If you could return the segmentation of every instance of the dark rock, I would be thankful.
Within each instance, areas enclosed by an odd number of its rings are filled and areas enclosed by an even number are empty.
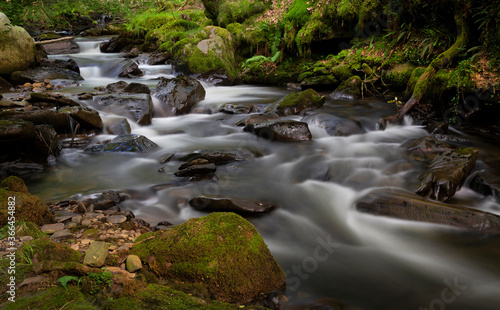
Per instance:
[[[446,204],[436,201],[431,201],[403,189],[391,188],[385,188],[372,191],[366,195],[358,199],[355,204],[355,208],[361,212],[382,216],[386,216],[406,220],[448,225],[458,227],[472,232],[495,233],[500,233],[500,217],[496,215],[462,206]]]
[[[500,179],[492,173],[488,171],[483,171],[477,173],[470,181],[469,186],[471,189],[485,196],[493,196],[496,200],[500,202]]]
[[[127,93],[142,94],[146,94],[150,95],[151,94],[151,90],[150,89],[147,85],[139,83],[130,83],[130,84],[126,86],[123,90],[123,92]]]
[[[111,190],[107,190],[107,191],[102,192],[98,197],[94,199],[94,203],[98,203],[104,201],[108,201],[108,200],[112,201],[116,204],[120,202],[121,202],[121,200],[120,193],[116,191]]]
[[[109,40],[109,41],[101,43],[100,48],[101,52],[106,53],[117,53],[130,51],[133,47],[134,45],[138,45],[143,44],[144,41],[139,39],[133,39],[122,36],[117,36],[119,37],[114,37]]]
[[[64,113],[69,113],[70,116],[80,125],[80,129],[91,130],[98,129],[100,132],[103,128],[103,123],[99,113],[95,110],[85,107],[72,107],[72,108],[60,110]]]
[[[173,79],[168,79],[162,78],[161,81],[157,84],[155,96],[159,99],[162,105],[159,112],[164,116],[181,115],[189,113],[194,105],[205,98],[206,91],[201,84],[196,80],[187,76],[180,76]]]
[[[1,77],[0,78],[0,94],[3,93],[10,92],[10,89],[14,86],[7,81]]]
[[[63,41],[43,44],[43,48],[47,53],[49,55],[73,54],[80,52],[79,45],[73,40],[65,40]]]
[[[120,77],[133,77],[142,76],[143,74],[142,70],[139,69],[138,64],[134,61],[126,61],[121,63],[121,67],[120,71],[118,75]]]
[[[216,170],[216,168],[215,164],[211,163],[206,163],[208,164],[197,164],[189,166],[182,170],[180,170],[174,173],[175,176],[180,177],[188,177],[204,175],[209,175],[213,174]]]
[[[80,69],[78,65],[75,60],[72,59],[64,60],[59,59],[53,60],[44,59],[38,64],[42,67],[56,67],[66,69],[68,69],[77,73],[80,74]]]
[[[22,178],[27,178],[40,173],[44,171],[44,167],[40,164],[36,163],[24,163],[16,161],[14,162],[6,162],[0,163],[0,177],[14,176]]]
[[[429,172],[421,174],[419,178],[421,184],[416,193],[422,196],[428,197],[436,200],[443,201],[449,200],[462,185],[473,169],[478,155],[478,150],[474,148],[467,148],[463,149],[457,149],[444,152],[433,159],[429,167]]]
[[[70,115],[63,113],[59,113],[55,111],[45,111],[41,111],[19,112],[0,112],[0,118],[9,118],[28,121],[36,125],[40,125],[47,124],[52,126],[57,132],[61,134],[71,132],[70,121]]]
[[[122,135],[118,136],[111,140],[111,142],[104,144],[91,146],[85,149],[85,151],[98,152],[137,152],[142,153],[154,150],[158,148],[158,145],[142,135],[130,134],[128,135]]]
[[[333,89],[340,84],[340,81],[333,75],[319,75],[321,76],[316,76],[308,77],[301,81],[300,85],[302,90],[303,89],[309,89],[311,88],[317,90],[324,90]]]
[[[94,203],[94,210],[107,210],[115,206],[116,206],[117,203],[115,201],[111,200],[101,200],[99,201]]]
[[[48,103],[52,104],[53,107],[72,106],[76,106],[79,107],[80,105],[79,103],[65,96],[60,94],[48,93],[31,93],[30,98],[26,100],[36,106],[36,104],[41,102]]]
[[[198,79],[215,86],[230,86],[234,84],[234,80],[229,77],[226,73],[222,72],[214,71],[209,72],[203,73],[198,76]]]
[[[323,105],[325,101],[325,97],[320,95],[313,89],[308,89],[301,92],[295,92],[288,95],[267,107],[265,112],[275,113],[280,116],[297,115],[302,113],[305,111],[319,108]]]
[[[446,151],[450,151],[456,148],[449,144],[448,143],[437,140],[431,136],[427,136],[422,138],[408,140],[401,145],[408,150],[411,160],[420,161],[429,161],[433,159],[438,155]]]
[[[334,136],[347,136],[355,134],[360,134],[364,132],[359,123],[355,121],[351,120],[344,119],[330,114],[319,113],[305,116],[301,121],[308,123],[311,126],[316,126],[325,129],[328,134]]]
[[[105,130],[108,134],[119,135],[126,134],[130,134],[131,132],[131,128],[126,118],[112,118],[107,120],[105,126]]]
[[[33,123],[28,121],[13,119],[2,119],[0,122],[0,142],[8,142],[15,141],[32,139],[35,135],[35,129]]]
[[[356,75],[346,80],[339,85],[329,96],[333,99],[357,99],[361,98],[361,92],[362,82],[360,77]]]
[[[122,57],[127,58],[137,58],[139,56],[140,52],[137,48],[132,48],[132,50]]]
[[[388,126],[393,125],[401,125],[403,120],[404,119],[400,118],[398,114],[394,115],[380,118],[377,122],[377,127],[381,130],[385,130]]]
[[[106,112],[111,112],[115,114],[127,117],[132,119],[140,125],[150,125],[151,123],[153,111],[153,103],[150,95],[146,94],[132,94],[120,93],[122,94],[117,94],[94,96],[95,107]]]
[[[52,126],[48,125],[36,125],[35,128],[35,141],[34,141],[31,154],[32,154],[31,158],[37,162],[45,162],[50,155],[55,156],[59,155],[61,148],[58,142],[58,138],[57,133]]]
[[[244,131],[253,133],[262,138],[275,141],[305,141],[313,139],[311,133],[309,130],[307,123],[303,122],[291,121],[277,121],[275,122],[266,122],[262,123],[252,124],[245,126]]]
[[[115,93],[123,91],[123,90],[130,84],[124,81],[117,81],[119,82],[108,84],[106,87],[106,92],[109,93]]]
[[[83,80],[83,77],[79,74],[71,70],[55,67],[40,67],[38,68],[32,69],[24,71],[17,71],[12,73],[11,78],[13,83],[20,84],[42,82],[47,79],[52,80],[57,79],[72,80],[76,81]]]
[[[189,162],[195,160],[201,159],[205,160],[210,163],[214,163],[215,165],[219,165],[226,164],[231,162],[247,160],[262,156],[262,154],[254,152],[250,150],[243,149],[233,152],[212,151],[206,150],[188,154],[181,157],[179,160]]]
[[[267,122],[279,119],[278,115],[274,113],[265,113],[263,114],[251,115],[246,118],[242,121],[237,124],[237,125],[241,126],[245,126],[251,124],[266,122]]]
[[[269,212],[275,208],[276,206],[270,203],[245,199],[232,198],[205,196],[199,196],[192,199],[188,202],[194,209],[201,210],[211,212],[233,212],[242,215],[262,214]]]
[[[247,114],[251,112],[252,107],[247,106],[243,105],[240,105],[228,103],[226,104],[220,108],[219,112],[231,114]]]
[[[147,64],[150,65],[161,65],[166,64],[166,62],[172,57],[169,54],[160,52],[155,52],[150,55],[147,61]]]

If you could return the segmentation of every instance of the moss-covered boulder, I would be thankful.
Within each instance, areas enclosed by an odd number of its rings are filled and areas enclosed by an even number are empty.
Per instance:
[[[349,99],[357,99],[361,98],[361,93],[362,81],[359,76],[355,75],[347,79],[340,84],[337,88],[330,96],[334,99],[342,98]]]
[[[95,305],[94,306],[92,301],[88,301],[83,293],[75,286],[68,286],[67,289],[60,286],[56,286],[36,294],[20,298],[17,298],[15,303],[9,302],[5,305],[7,309],[15,310],[36,309],[42,310],[55,309],[78,310],[96,310],[100,308]]]
[[[15,71],[28,69],[34,66],[36,62],[36,48],[33,39],[24,28],[11,25],[10,21],[4,13],[0,12],[0,75],[9,75]]]
[[[388,70],[383,72],[382,77],[385,83],[390,85],[392,89],[401,91],[405,89],[408,83],[415,68],[412,64],[406,63],[403,64],[399,64],[392,68]]]
[[[225,27],[230,24],[236,22],[241,23],[243,22],[252,16],[265,11],[271,5],[272,1],[248,0],[244,1],[234,0],[202,0],[203,4],[205,7],[205,14],[208,18],[212,19],[214,23],[222,27]]]
[[[169,230],[146,234],[135,241],[139,242],[149,237],[153,238],[137,244],[132,248],[132,254],[137,255],[143,260],[156,275],[175,280],[201,284],[206,287],[212,296],[217,300],[234,303],[245,303],[263,294],[272,292],[280,288],[285,282],[286,277],[283,271],[272,256],[262,238],[253,226],[242,217],[233,213],[213,213],[205,217],[192,219]]]
[[[55,261],[60,263],[65,262],[80,262],[82,258],[83,254],[70,248],[67,245],[53,241],[47,237],[42,237],[27,242],[23,244],[19,251],[21,259],[23,255],[29,257],[33,264],[36,264],[40,262]]]
[[[40,226],[47,223],[53,222],[54,216],[49,211],[47,206],[40,198],[29,193],[22,179],[14,176],[11,176],[0,183],[0,226],[3,226],[7,224],[9,215],[9,206],[15,205],[15,214],[14,214],[16,221],[24,220],[32,222]]]
[[[308,89],[301,92],[295,92],[288,95],[277,101],[266,108],[266,112],[273,112],[281,116],[296,115],[300,114],[305,111],[319,108],[323,105],[325,101],[325,97],[320,95],[313,89]]]

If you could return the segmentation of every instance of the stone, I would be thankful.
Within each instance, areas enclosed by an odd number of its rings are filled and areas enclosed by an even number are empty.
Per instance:
[[[41,231],[45,233],[50,235],[55,233],[56,232],[64,229],[65,227],[64,223],[58,223],[54,224],[48,224],[44,225],[41,227]]]
[[[60,240],[71,239],[75,238],[75,235],[68,230],[70,229],[65,229],[57,231],[55,233],[51,235],[51,238],[54,239]]]
[[[240,105],[228,103],[226,104],[224,104],[219,110],[219,112],[230,114],[249,114],[251,110],[253,108],[245,105]]]
[[[153,53],[148,56],[147,64],[150,65],[164,65],[171,57],[172,56],[166,53],[156,52]]]
[[[197,210],[212,212],[233,212],[242,215],[251,215],[267,213],[277,207],[275,205],[267,202],[245,199],[211,196],[201,195],[194,198],[189,201],[190,206]]]
[[[50,103],[54,105],[53,106],[57,107],[68,106],[75,106],[80,107],[79,103],[65,96],[60,94],[44,93],[31,93],[29,98],[26,100],[36,106],[36,103],[42,102],[46,103]]]
[[[442,152],[450,151],[456,148],[448,143],[440,141],[431,136],[426,136],[426,137],[405,141],[402,145],[402,147],[407,148],[409,156],[412,161],[419,161],[428,162],[433,159],[438,155],[444,153]]]
[[[40,67],[36,68],[22,71],[16,71],[12,73],[11,78],[13,82],[19,84],[30,83],[34,83],[38,81],[43,81],[46,79],[54,80],[56,79],[71,80],[76,81],[83,80],[83,77],[79,74],[71,70],[57,67]]]
[[[212,174],[216,171],[216,167],[215,164],[211,163],[206,163],[208,164],[199,164],[190,166],[185,168],[185,169],[175,172],[174,175],[178,177],[186,177],[204,175],[208,175]]]
[[[147,263],[151,272],[158,276],[169,280],[200,284],[207,289],[208,293],[216,300],[233,303],[242,304],[254,299],[262,294],[268,294],[282,287],[286,278],[285,274],[272,256],[262,238],[251,223],[235,213],[216,212],[201,218],[194,218],[167,230],[161,230],[148,235],[154,238],[147,240],[137,239],[131,253]]]
[[[72,217],[71,221],[74,223],[79,224],[82,222],[82,217],[81,215],[77,215],[77,216]]]
[[[405,190],[396,188],[382,188],[371,191],[367,194],[359,198],[355,203],[355,207],[358,211],[379,216],[384,216],[406,220],[447,225],[460,228],[466,231],[493,234],[500,234],[500,216],[464,206],[447,204],[437,201],[432,201],[420,196]]]
[[[120,93],[118,94],[104,95],[94,96],[93,99],[95,103],[93,107],[97,109],[130,118],[140,125],[150,125],[151,123],[153,112],[153,103],[150,94],[134,94]]]
[[[441,201],[446,201],[453,197],[456,191],[462,186],[474,167],[478,156],[478,150],[474,148],[467,148],[463,149],[457,149],[444,152],[433,159],[429,166],[429,172],[422,173],[419,177],[420,182],[420,186],[417,190],[416,193],[422,196]]]
[[[127,219],[127,217],[123,215],[114,215],[109,217],[108,216],[108,221],[113,224],[120,224],[126,221]]]
[[[33,123],[28,121],[12,119],[2,119],[0,122],[0,142],[22,140],[30,139],[34,137],[35,133],[35,129]]]
[[[120,63],[121,67],[120,71],[118,75],[120,77],[135,77],[142,76],[143,74],[142,70],[140,70],[138,64],[134,61],[130,60],[126,60],[126,61]]]
[[[205,90],[200,82],[188,76],[179,76],[173,79],[161,78],[160,82],[157,85],[155,95],[160,101],[161,105],[159,108],[159,113],[163,116],[168,116],[188,114],[196,103],[204,99],[206,94]]]
[[[131,83],[128,85],[123,89],[123,92],[127,93],[140,94],[146,94],[150,95],[151,94],[151,90],[150,89],[147,85],[139,83],[134,83],[136,82],[132,83]]]
[[[330,135],[335,136],[347,136],[364,133],[364,131],[360,126],[359,122],[353,120],[345,119],[330,114],[322,113],[315,113],[317,114],[306,115],[301,121],[306,123],[311,126],[314,126],[322,128]]]
[[[97,241],[93,241],[86,252],[84,257],[83,264],[91,267],[95,267],[98,268],[103,266],[105,261],[108,254],[108,246],[106,242]]]
[[[78,44],[73,40],[63,40],[65,41],[61,41],[52,43],[43,44],[43,48],[44,48],[48,55],[74,54],[79,53],[80,49]]]
[[[362,95],[361,91],[362,83],[360,76],[355,75],[342,82],[329,96],[333,99],[360,99]]]
[[[270,122],[258,123],[246,125],[243,131],[252,133],[262,138],[274,141],[292,142],[301,141],[307,141],[312,139],[312,135],[308,128],[308,124],[304,122],[292,121],[272,121]]]
[[[267,107],[265,111],[268,113],[274,113],[280,116],[297,115],[302,114],[306,111],[319,108],[323,105],[325,101],[325,97],[318,94],[315,90],[311,89],[306,90],[301,92],[295,92],[288,95],[284,97],[272,104]]]
[[[142,269],[142,263],[140,259],[137,255],[129,255],[126,260],[126,269],[127,271],[132,273]]]
[[[86,148],[85,151],[98,152],[134,152],[143,153],[155,150],[158,148],[158,145],[152,141],[141,135],[131,134],[129,135],[122,135],[118,136],[113,139],[109,143],[98,145],[93,145]]]
[[[36,49],[33,38],[29,34],[24,28],[12,25],[9,19],[4,13],[0,12],[0,76],[7,76],[16,71],[25,70],[34,67],[36,64]]]
[[[108,134],[119,135],[126,134],[130,134],[131,132],[131,128],[129,123],[127,119],[125,118],[118,118],[114,117],[116,118],[108,118],[105,124],[105,130]]]
[[[126,277],[130,279],[136,278],[135,277],[136,275],[120,268],[121,267],[105,267],[105,269],[115,275],[125,276]]]
[[[24,279],[22,283],[18,286],[21,287],[22,287],[30,285],[42,283],[44,281],[48,280],[50,279],[46,276],[40,275],[32,277],[31,277]]]

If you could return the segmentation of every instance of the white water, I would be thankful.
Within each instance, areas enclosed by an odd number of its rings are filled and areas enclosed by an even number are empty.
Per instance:
[[[122,207],[153,223],[165,220],[178,224],[190,218],[206,215],[189,207],[185,201],[199,194],[212,194],[265,200],[278,204],[278,209],[267,215],[249,219],[263,236],[271,251],[288,275],[288,296],[292,302],[301,303],[329,297],[345,301],[358,309],[498,309],[500,298],[498,291],[500,280],[500,239],[496,237],[482,238],[466,235],[450,227],[391,219],[358,213],[352,209],[355,199],[376,187],[400,187],[413,190],[414,167],[407,162],[399,145],[407,139],[425,136],[427,132],[408,121],[402,126],[393,126],[384,131],[374,130],[377,117],[393,114],[392,106],[376,101],[330,100],[322,108],[311,113],[329,113],[343,118],[356,117],[365,123],[368,132],[347,137],[332,137],[321,127],[311,126],[313,141],[301,143],[279,143],[266,141],[244,132],[233,124],[246,116],[229,116],[216,112],[224,103],[237,103],[263,107],[289,93],[279,88],[249,86],[215,87],[204,85],[208,96],[195,107],[193,115],[153,119],[152,125],[142,127],[131,123],[133,133],[145,135],[160,146],[160,150],[147,155],[123,154],[88,154],[78,150],[66,150],[52,169],[30,188],[44,199],[62,200],[74,195],[90,195],[109,189],[124,189],[133,194],[133,199],[124,202]],[[154,185],[179,182],[173,174],[181,163],[175,161],[160,165],[157,160],[166,154],[205,150],[252,151],[264,154],[259,158],[217,167],[218,182],[199,182],[167,188],[156,193],[149,188]],[[120,54],[103,55],[96,51],[97,41],[80,41],[81,53],[72,56],[80,65],[85,80],[81,87],[65,90],[76,93],[117,81],[113,68],[122,59]],[[148,66],[142,62],[140,67],[148,73],[142,78],[127,81],[138,81],[154,87],[157,77],[173,75],[171,66]],[[496,202],[470,193],[465,187],[456,195],[473,207],[500,210]],[[443,291],[454,281],[465,287],[449,304],[443,301]],[[335,245],[324,259],[315,259],[315,250],[328,239]],[[98,136],[99,141],[113,136]],[[101,113],[104,120],[112,115]],[[162,166],[166,173],[157,172]],[[300,266],[301,272],[293,271]]]

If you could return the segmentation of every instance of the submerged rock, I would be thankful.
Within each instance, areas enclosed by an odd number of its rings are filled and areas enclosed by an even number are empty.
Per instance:
[[[320,113],[305,116],[301,121],[308,123],[311,126],[316,126],[325,129],[328,134],[334,136],[349,136],[355,134],[360,134],[364,132],[359,123],[353,120],[344,119],[330,114]]]
[[[251,200],[247,199],[206,196],[202,195],[190,200],[189,203],[193,208],[201,211],[214,212],[233,212],[242,215],[253,215],[267,213],[277,207],[275,205],[267,202]]]
[[[156,87],[156,91],[155,96],[161,101],[160,113],[164,116],[168,116],[188,114],[196,103],[204,99],[206,92],[200,82],[188,76],[179,76],[173,79],[168,79],[162,78]]]
[[[140,125],[150,125],[151,123],[153,112],[153,103],[150,95],[142,93],[138,94],[118,93],[120,94],[115,94],[95,96],[93,99],[96,104],[95,107],[101,110],[130,118]]]
[[[295,92],[288,95],[267,107],[265,112],[275,113],[280,116],[296,115],[301,114],[305,111],[319,108],[323,105],[325,101],[325,97],[320,95],[313,89],[309,89],[301,92]]]
[[[466,148],[447,151],[435,157],[430,164],[429,168],[429,172],[421,174],[419,178],[421,184],[416,193],[420,195],[441,201],[446,201],[453,197],[456,191],[462,186],[474,167],[478,154],[478,150],[474,148]]]
[[[429,161],[433,159],[438,155],[446,151],[450,151],[456,148],[455,147],[445,142],[437,140],[431,136],[427,136],[422,138],[409,140],[403,143],[402,146],[407,149],[412,160],[423,161]]]
[[[500,233],[500,216],[478,210],[456,205],[452,205],[426,199],[403,189],[391,188],[385,188],[372,191],[366,195],[358,199],[355,204],[355,208],[361,212],[407,220],[447,225],[456,227],[473,232],[492,233],[496,234]]]
[[[85,151],[98,152],[137,152],[142,153],[154,150],[158,148],[158,145],[144,136],[135,134],[129,134],[127,135],[122,135],[118,136],[113,139],[108,143],[99,145],[93,145],[86,148]]]
[[[292,121],[276,121],[274,122],[269,122],[250,124],[244,127],[244,131],[253,133],[262,138],[274,141],[305,141],[313,139],[310,130],[309,132],[308,124],[304,122]]]
[[[111,118],[106,121],[105,128],[106,132],[110,134],[116,135],[129,134],[131,133],[131,128],[126,118]]]
[[[272,256],[262,238],[252,225],[240,216],[233,213],[220,213],[216,212],[201,218],[195,218],[173,228],[143,235],[137,239],[131,254],[135,254],[148,264],[151,271],[158,276],[168,279],[176,280],[196,284],[205,287],[213,298],[222,301],[240,304],[244,304],[258,297],[262,294],[268,294],[282,287],[286,278],[285,274]],[[150,236],[155,238],[145,241]]]

